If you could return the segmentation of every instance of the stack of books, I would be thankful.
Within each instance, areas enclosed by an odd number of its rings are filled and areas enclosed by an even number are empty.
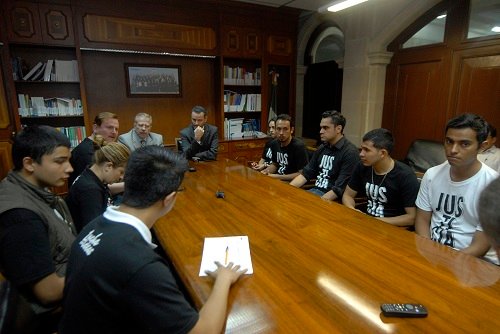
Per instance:
[[[12,58],[14,80],[34,81],[79,82],[79,77],[78,64],[76,60],[48,60],[45,62],[39,62],[30,69],[24,75],[24,61],[19,57]]]
[[[86,131],[84,126],[74,126],[70,127],[63,127],[55,128],[66,135],[70,141],[71,144],[71,148],[74,148],[86,138]]]
[[[248,71],[243,67],[231,67],[226,65],[223,69],[224,73],[224,85],[261,85],[261,69],[256,67],[255,72]]]
[[[37,97],[31,97],[27,94],[18,94],[18,99],[19,105],[18,112],[21,117],[32,117],[55,116],[83,116],[83,111],[81,99],[55,97],[51,98]]]
[[[224,96],[224,112],[261,112],[261,94],[241,94],[234,92],[226,90]]]

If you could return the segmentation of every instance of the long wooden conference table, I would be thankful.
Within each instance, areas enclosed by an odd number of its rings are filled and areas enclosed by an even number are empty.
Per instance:
[[[418,236],[414,233],[384,223],[336,203],[327,202],[301,189],[297,189],[230,161],[225,161],[195,163],[196,172],[186,173],[183,184],[185,191],[179,193],[174,209],[154,225],[156,234],[197,307],[201,307],[210,294],[212,283],[210,278],[199,276],[204,237],[249,236],[254,275],[244,275],[231,289],[225,332],[233,333],[491,333],[500,331],[500,268]],[[426,306],[429,314],[427,318],[391,318],[381,315],[380,303],[420,303]],[[216,198],[215,194],[219,189],[225,192],[225,198]]]

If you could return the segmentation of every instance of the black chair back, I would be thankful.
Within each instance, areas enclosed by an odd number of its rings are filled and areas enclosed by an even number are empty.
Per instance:
[[[2,278],[0,281],[0,334],[32,334],[47,333],[47,331],[42,329],[43,327],[38,319],[35,315],[29,303],[20,295],[15,287],[8,281]]]

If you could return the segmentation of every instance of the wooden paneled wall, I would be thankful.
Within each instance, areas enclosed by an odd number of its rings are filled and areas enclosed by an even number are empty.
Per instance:
[[[201,105],[208,109],[209,122],[213,124],[215,117],[213,107],[215,103],[214,82],[215,59],[205,58],[179,57],[84,51],[82,57],[84,71],[88,116],[91,121],[99,112],[108,111],[118,114],[120,122],[120,133],[124,133],[132,129],[135,113],[146,112],[153,116],[153,131],[163,135],[165,144],[174,144],[174,137],[179,137],[180,129],[190,124],[191,109],[195,105]],[[126,97],[125,63],[168,65],[177,65],[181,67],[181,97]]]
[[[413,140],[420,139],[444,140],[444,132],[447,121],[455,116],[465,113],[479,114],[496,127],[500,129],[500,39],[496,36],[487,36],[469,40],[465,39],[468,22],[468,0],[446,0],[437,5],[410,26],[389,45],[389,50],[395,53],[387,72],[383,120],[382,125],[394,132],[395,141],[394,157],[400,159],[404,158]],[[444,43],[406,49],[402,49],[401,45],[413,34],[443,11],[447,11],[447,23]]]
[[[142,1],[139,9],[136,1],[123,0],[119,7],[100,1],[92,0],[84,1],[76,0],[72,5],[75,11],[76,35],[80,46],[85,49],[109,49],[131,51],[162,52],[209,56],[209,58],[92,51],[81,50],[81,55],[84,83],[82,94],[86,102],[87,118],[87,129],[91,128],[92,121],[99,112],[110,111],[118,114],[120,121],[120,134],[129,131],[133,125],[134,115],[139,112],[147,112],[153,116],[153,131],[163,134],[165,144],[174,144],[174,138],[179,136],[179,131],[190,123],[190,111],[194,105],[201,105],[208,109],[209,122],[221,127],[223,122],[220,111],[221,100],[219,70],[220,62],[218,57],[224,53],[222,40],[226,37],[220,35],[220,27],[230,23],[242,29],[254,30],[263,36],[273,32],[277,37],[288,36],[289,45],[284,46],[288,51],[287,55],[270,53],[265,55],[269,61],[280,63],[293,64],[294,52],[291,41],[295,38],[297,11],[269,9],[262,13],[261,8],[241,3],[222,1],[181,1],[177,0],[161,1]],[[182,93],[181,97],[137,97],[131,98],[126,96],[124,63],[142,64],[175,65],[181,67],[181,77]],[[238,57],[254,57],[257,55],[238,54]],[[281,20],[290,24],[275,24]],[[263,44],[263,40],[257,39],[256,43]],[[294,98],[292,89],[288,97]],[[271,25],[274,29],[267,30]]]

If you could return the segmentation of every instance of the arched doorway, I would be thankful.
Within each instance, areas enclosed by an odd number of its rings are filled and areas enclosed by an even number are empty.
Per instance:
[[[326,110],[336,110],[341,111],[342,88],[343,72],[342,68],[344,53],[344,36],[341,30],[336,26],[331,23],[326,22],[317,27],[309,40],[306,50],[304,59],[307,67],[304,78],[304,91],[302,127],[302,136],[309,138],[319,139],[319,133],[318,128],[322,113]]]

